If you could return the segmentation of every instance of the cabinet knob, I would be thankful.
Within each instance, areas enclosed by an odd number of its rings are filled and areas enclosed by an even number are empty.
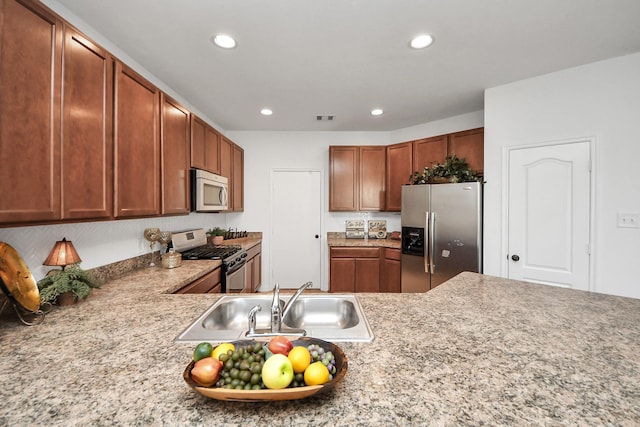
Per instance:
[[[318,233],[317,235],[316,233],[315,238],[318,239],[319,237]]]
[[[516,262],[519,261],[520,257],[517,255],[515,254],[511,256],[511,259]]]

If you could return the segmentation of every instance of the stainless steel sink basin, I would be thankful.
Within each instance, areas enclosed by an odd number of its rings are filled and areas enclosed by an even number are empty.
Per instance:
[[[304,329],[307,336],[334,342],[371,342],[374,338],[373,334],[360,304],[356,296],[349,294],[303,294],[293,303],[288,314],[283,320],[282,334],[286,335],[290,329]],[[248,312],[256,305],[261,305],[261,310],[256,315],[256,331],[268,330],[270,326],[270,311],[272,299],[271,295],[225,295],[210,307],[182,332],[174,341],[195,343],[205,341],[214,343],[245,339],[248,331]],[[291,296],[280,294],[281,304],[285,304]]]

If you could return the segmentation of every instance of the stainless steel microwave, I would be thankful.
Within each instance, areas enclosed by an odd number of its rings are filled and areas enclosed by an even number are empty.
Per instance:
[[[190,177],[191,189],[191,210],[197,212],[218,212],[228,210],[228,178],[206,171],[198,169],[191,169]]]

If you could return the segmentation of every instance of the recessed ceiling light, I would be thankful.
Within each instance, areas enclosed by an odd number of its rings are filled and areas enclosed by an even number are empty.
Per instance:
[[[412,48],[419,49],[425,48],[429,46],[433,43],[434,39],[431,35],[427,34],[423,34],[423,35],[416,36],[416,37],[412,39],[410,44]]]
[[[273,111],[271,109],[267,108],[263,108],[260,112],[262,115],[269,116],[273,114]]]
[[[213,37],[213,42],[218,46],[222,48],[228,49],[232,49],[236,46],[236,42],[231,36],[224,34],[218,34]]]
[[[383,110],[381,109],[374,109],[371,111],[371,115],[376,116],[382,115],[383,114]]]

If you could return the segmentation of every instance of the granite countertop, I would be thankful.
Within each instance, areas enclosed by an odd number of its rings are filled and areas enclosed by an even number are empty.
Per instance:
[[[371,239],[367,238],[361,239],[348,239],[345,237],[346,233],[334,232],[329,232],[327,235],[327,242],[329,247],[382,247],[400,249],[401,247],[401,241],[389,238],[383,239]]]
[[[358,294],[376,338],[372,343],[340,343],[349,361],[349,372],[333,391],[298,401],[263,403],[240,403],[216,401],[201,396],[187,386],[181,376],[192,355],[192,345],[173,343],[174,338],[220,295],[173,295],[165,292],[202,274],[210,261],[192,261],[175,270],[143,269],[109,282],[78,305],[54,309],[39,326],[23,326],[5,309],[0,326],[1,347],[0,368],[0,425],[24,426],[29,425],[169,425],[173,426],[224,425],[439,425],[639,425],[640,415],[640,300],[534,285],[466,272],[425,294]]]
[[[236,245],[242,247],[245,251],[258,244],[262,242],[262,237],[253,237],[249,236],[249,237],[238,238],[236,239],[224,240],[220,245]]]

